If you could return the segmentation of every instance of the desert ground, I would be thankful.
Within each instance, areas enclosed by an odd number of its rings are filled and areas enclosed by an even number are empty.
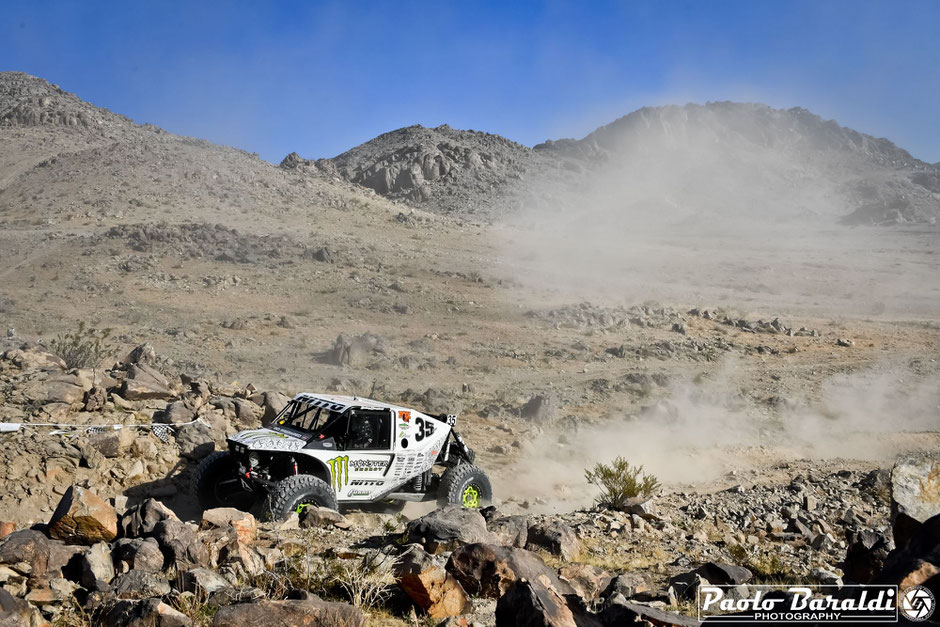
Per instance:
[[[141,126],[31,81],[26,96],[8,95],[97,123],[8,123],[0,129],[0,318],[2,351],[47,350],[52,340],[77,328],[110,329],[104,371],[143,343],[153,348],[152,366],[179,388],[180,375],[205,381],[223,397],[251,391],[335,391],[459,415],[459,429],[493,479],[497,512],[563,522],[576,531],[583,557],[544,555],[551,566],[582,562],[615,574],[641,573],[653,607],[690,612],[687,602],[668,593],[671,577],[704,561],[737,562],[765,579],[787,573],[819,579],[846,576],[846,511],[854,509],[875,532],[889,529],[889,503],[876,495],[899,456],[935,451],[940,441],[940,256],[940,228],[926,220],[852,226],[818,218],[778,222],[723,216],[655,223],[600,211],[468,215],[382,194],[329,173],[280,167],[243,152]],[[63,465],[40,449],[49,432],[4,435],[7,476],[0,479],[0,518],[21,528],[47,522],[68,484],[139,502],[157,485],[161,501],[185,520],[200,520],[188,483],[197,460],[162,442],[88,464]],[[167,401],[108,401],[102,410],[44,405],[32,392],[46,377],[13,364],[10,352],[0,378],[0,420],[6,422],[145,423],[166,409]],[[598,510],[583,471],[618,455],[643,466],[664,485],[649,519]],[[822,521],[824,539],[793,539],[779,507],[793,507]],[[354,543],[375,532],[363,522],[348,530],[325,529],[312,546]],[[373,623],[412,624],[406,603],[369,615]],[[494,621],[495,600],[481,598],[469,615],[484,625]],[[219,445],[240,423],[226,414],[227,425],[207,437]],[[348,359],[337,364],[334,346],[351,345]],[[404,515],[415,520],[432,507],[409,506]],[[767,555],[777,552],[782,561],[768,568]]]

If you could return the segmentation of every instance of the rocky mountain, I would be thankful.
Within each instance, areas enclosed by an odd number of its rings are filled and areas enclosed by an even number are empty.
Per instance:
[[[276,214],[286,206],[342,206],[363,196],[361,189],[339,181],[308,180],[298,185],[291,185],[292,175],[242,150],[212,144],[206,141],[174,135],[150,124],[138,125],[128,118],[90,104],[44,80],[17,72],[0,73],[0,209],[0,216],[7,226],[44,224],[88,220],[102,225],[137,219],[175,219],[178,213],[239,219],[247,212],[254,216]]]
[[[580,140],[566,139],[545,142],[530,149],[501,137],[473,131],[458,131],[446,126],[430,129],[414,126],[387,133],[332,159],[305,161],[293,152],[281,165],[290,169],[300,167],[328,173],[413,205],[449,212],[497,215],[521,205],[564,210],[596,199],[590,195],[597,190],[621,200],[624,206],[673,207],[679,216],[702,212],[737,218],[746,214],[759,219],[768,212],[783,218],[811,215],[857,224],[935,221],[940,211],[940,169],[918,160],[888,140],[872,137],[826,120],[801,108],[779,110],[761,104],[717,102],[708,104],[643,108],[600,128]]]
[[[265,212],[302,188],[281,185],[287,179],[300,176],[305,191],[316,190],[304,203],[349,203],[348,194],[360,195],[365,191],[444,214],[494,219],[522,208],[566,212],[583,205],[614,202],[621,211],[665,211],[678,219],[696,215],[792,219],[814,216],[857,224],[935,222],[940,212],[940,167],[919,161],[888,140],[863,134],[799,108],[781,110],[758,104],[723,102],[642,108],[581,138],[549,141],[530,148],[491,133],[413,126],[392,131],[330,159],[307,160],[291,152],[276,169],[247,152],[173,134],[93,105],[41,79],[17,72],[0,73],[0,128],[6,129],[4,147],[0,152],[0,207],[12,196],[30,198],[39,203],[48,178],[101,185],[110,176],[154,183],[150,171],[169,168],[167,189],[133,192],[115,187],[84,201],[115,214],[128,204],[148,202],[139,196],[162,197],[161,204],[182,206],[195,199],[217,209],[249,206]],[[55,219],[42,207],[28,212],[32,219]]]
[[[389,132],[331,159],[306,160],[293,152],[281,162],[281,167],[291,170],[299,169],[335,176],[373,190],[379,194],[415,205],[436,209],[445,213],[477,214],[503,196],[506,190],[520,181],[534,168],[548,169],[555,165],[553,158],[545,158],[529,148],[498,135],[477,131],[454,130],[446,124],[432,129],[416,125]]]

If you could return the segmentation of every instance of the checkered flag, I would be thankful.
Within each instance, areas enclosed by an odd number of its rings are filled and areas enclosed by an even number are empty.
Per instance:
[[[173,431],[171,427],[166,424],[159,423],[151,425],[151,430],[154,435],[164,443],[169,443],[169,438]]]
[[[113,430],[113,427],[109,426],[91,426],[86,429],[86,434],[91,435],[95,435],[107,432]]]

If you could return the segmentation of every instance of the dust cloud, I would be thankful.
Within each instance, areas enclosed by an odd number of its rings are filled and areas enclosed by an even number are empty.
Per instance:
[[[778,112],[766,120],[766,111],[742,106],[701,112],[694,118],[682,107],[634,113],[574,143],[559,143],[550,149],[569,156],[570,173],[564,169],[520,183],[516,198],[520,208],[501,224],[504,272],[523,283],[553,289],[560,297],[613,299],[632,304],[650,299],[707,306],[731,305],[759,310],[821,315],[884,316],[930,316],[940,309],[940,285],[933,279],[940,250],[940,230],[936,226],[895,224],[889,228],[849,227],[842,223],[862,202],[856,194],[861,181],[877,178],[865,151],[845,148],[829,124],[801,125],[801,115]]]
[[[935,430],[940,412],[940,391],[933,376],[918,374],[902,366],[881,365],[851,374],[839,374],[824,382],[819,400],[803,399],[778,409],[762,407],[745,397],[735,383],[738,366],[730,359],[716,375],[702,382],[684,381],[670,386],[665,399],[632,416],[619,415],[599,424],[575,423],[573,417],[542,432],[498,487],[498,493],[512,495],[518,501],[528,501],[534,510],[551,511],[587,506],[592,502],[597,491],[584,480],[584,470],[599,462],[608,463],[618,455],[640,465],[666,485],[696,484],[701,485],[729,480],[727,473],[764,467],[770,462],[797,459],[825,460],[843,458],[890,463],[900,451],[916,447],[920,431]],[[923,448],[933,445],[924,439]]]
[[[576,176],[557,175],[525,182],[519,195],[521,210],[500,224],[503,270],[519,283],[541,290],[541,301],[531,306],[554,306],[587,300],[601,305],[632,305],[652,300],[679,307],[730,307],[752,318],[810,316],[825,320],[934,320],[940,308],[940,284],[936,279],[940,229],[933,225],[847,226],[844,220],[853,210],[852,182],[865,178],[871,166],[861,152],[833,147],[833,125],[821,124],[818,136],[794,131],[777,120],[764,124],[744,107],[719,119],[705,116],[693,121],[668,110],[627,117],[577,142],[562,142],[548,149],[569,153]],[[894,441],[881,435],[936,428],[940,394],[935,380],[904,365],[884,364],[828,379],[814,397],[772,407],[747,396],[736,381],[742,365],[729,358],[703,382],[674,383],[664,400],[636,416],[615,416],[599,426],[566,423],[537,437],[531,450],[518,464],[510,486],[501,486],[500,492],[567,508],[589,504],[594,490],[584,481],[584,469],[621,455],[668,483],[699,483],[720,479],[726,472],[777,459],[821,458],[890,459]]]

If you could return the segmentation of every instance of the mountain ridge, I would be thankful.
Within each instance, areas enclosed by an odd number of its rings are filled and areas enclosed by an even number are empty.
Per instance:
[[[887,139],[861,133],[798,107],[778,110],[762,103],[717,102],[641,108],[598,128],[582,138],[551,140],[529,147],[499,135],[481,131],[414,125],[392,130],[328,159],[305,159],[295,152],[283,159],[278,170],[303,178],[326,192],[341,183],[415,207],[451,215],[495,220],[528,207],[560,212],[593,200],[584,190],[608,190],[626,206],[676,206],[683,215],[699,212],[711,214],[732,206],[732,217],[768,206],[774,211],[799,215],[814,213],[853,224],[935,223],[940,215],[940,167],[919,160]],[[45,136],[41,144],[12,135],[6,155],[0,155],[0,189],[55,156],[68,160],[79,150],[134,152],[139,144],[175,142],[196,149],[230,154],[232,169],[262,167],[241,161],[242,157],[260,162],[254,153],[176,134],[91,104],[45,80],[20,72],[0,72],[0,129],[41,129]],[[251,181],[257,175],[242,173],[236,177]]]

